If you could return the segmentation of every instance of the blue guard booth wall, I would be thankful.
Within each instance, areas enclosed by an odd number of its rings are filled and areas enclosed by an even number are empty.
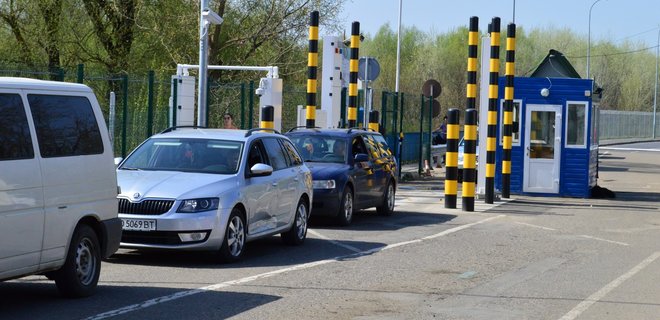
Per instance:
[[[518,132],[514,136],[511,154],[511,181],[510,190],[512,194],[576,197],[586,198],[591,196],[590,188],[596,185],[598,152],[597,119],[599,97],[592,92],[593,81],[588,79],[537,77],[533,78],[517,77],[514,81],[514,131]],[[555,166],[551,169],[530,172],[530,167],[526,167],[530,156],[526,146],[532,142],[530,135],[535,135],[526,127],[531,125],[527,108],[537,108],[546,106],[555,108],[559,113],[554,122],[550,121],[546,126],[552,126],[551,133],[557,127],[556,122],[560,121],[560,130],[554,140],[558,139],[559,153],[554,153]],[[501,165],[502,157],[502,130],[503,98],[499,102],[498,138],[495,185],[500,191],[502,187]],[[552,181],[555,190],[537,190],[530,187],[529,179],[536,180]],[[501,77],[499,83],[499,97],[504,97],[505,78]],[[534,177],[526,179],[525,175],[534,175]]]

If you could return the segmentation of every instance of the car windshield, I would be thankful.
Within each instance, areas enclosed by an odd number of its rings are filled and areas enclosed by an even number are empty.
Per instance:
[[[176,171],[222,174],[235,174],[239,170],[241,154],[244,143],[237,141],[203,139],[165,138],[156,138],[148,140],[136,149],[120,166],[119,170],[143,170]]]
[[[292,141],[299,150],[301,155],[306,162],[318,162],[341,163],[346,163],[347,156],[346,154],[347,146],[346,139],[343,137],[318,135],[296,135],[290,137]]]

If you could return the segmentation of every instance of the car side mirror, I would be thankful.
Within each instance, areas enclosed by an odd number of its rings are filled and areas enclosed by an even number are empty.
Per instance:
[[[257,163],[250,168],[250,176],[253,177],[268,176],[272,174],[273,170],[273,168],[269,165],[268,165],[261,163]]]
[[[116,167],[120,164],[123,159],[122,157],[115,157],[114,160],[115,167]]]
[[[369,160],[369,158],[367,154],[361,153],[359,153],[355,155],[354,160],[355,163],[364,162],[368,162]]]

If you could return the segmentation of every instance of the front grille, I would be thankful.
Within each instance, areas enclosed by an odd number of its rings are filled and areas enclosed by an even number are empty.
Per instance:
[[[205,242],[210,237],[211,230],[200,230],[195,232],[206,232],[206,235],[204,239],[198,241],[182,242],[181,241],[178,235],[180,233],[191,232],[193,231],[122,231],[122,238],[121,242],[129,244],[161,245],[172,245],[193,244]]]
[[[130,214],[153,215],[160,215],[165,213],[169,211],[174,204],[174,200],[145,200],[141,202],[135,203],[131,202],[127,199],[119,198],[119,213]]]

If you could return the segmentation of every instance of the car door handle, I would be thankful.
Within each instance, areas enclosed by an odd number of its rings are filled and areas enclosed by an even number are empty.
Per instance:
[[[294,181],[299,181],[299,179],[300,178],[296,177],[295,176]]]
[[[274,187],[275,187],[279,184],[277,182],[273,182],[272,185]]]

